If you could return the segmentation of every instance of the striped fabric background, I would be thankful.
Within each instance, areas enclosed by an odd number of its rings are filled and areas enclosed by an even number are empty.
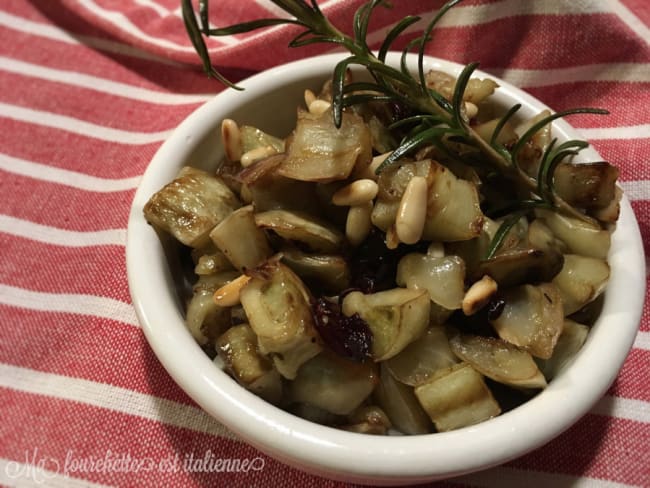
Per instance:
[[[10,486],[344,486],[287,468],[246,445],[205,414],[172,382],[148,347],[131,307],[125,268],[125,239],[128,210],[139,179],[160,144],[187,115],[223,87],[205,78],[183,29],[178,0],[1,0],[0,17],[0,484]],[[481,68],[523,88],[557,110],[578,106],[603,106],[612,112],[608,118],[586,116],[570,120],[604,157],[621,168],[621,182],[633,204],[648,252],[650,225],[650,5],[647,0],[469,0],[449,13],[436,33],[428,53],[459,62],[481,61]],[[517,487],[522,486],[650,486],[650,315],[647,303],[636,342],[615,384],[593,410],[566,433],[539,450],[499,468],[447,482],[439,486]],[[285,47],[293,28],[277,27],[262,32],[208,43],[214,60],[233,80],[308,54],[325,52],[323,46],[291,51]],[[430,18],[441,0],[394,0],[394,11],[379,11],[369,37],[377,45],[389,25],[410,12]],[[256,459],[264,468],[243,473],[210,473],[174,468],[174,462],[208,457]],[[278,13],[268,0],[220,0],[216,25]],[[322,0],[321,7],[338,25],[347,27],[360,0]],[[127,462],[122,470],[87,464],[99,460]]]

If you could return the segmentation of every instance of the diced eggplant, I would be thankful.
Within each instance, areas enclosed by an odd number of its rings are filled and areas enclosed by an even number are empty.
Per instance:
[[[349,287],[350,283],[350,270],[346,260],[342,256],[322,254],[304,253],[294,248],[282,250],[282,261],[294,271],[303,280],[309,282],[314,282],[322,288],[330,292],[336,293],[340,292]]]
[[[564,313],[560,291],[553,283],[543,283],[539,285],[524,285],[507,290],[500,295],[505,303],[503,310],[499,316],[491,322],[499,336],[506,341],[522,348],[536,357],[547,358],[551,356],[558,338],[562,331],[564,320]]]
[[[564,265],[558,275],[554,278],[553,283],[558,287],[564,307],[564,314],[568,316],[579,310],[587,304],[597,298],[604,290],[609,279],[610,269],[608,264],[605,260],[572,254],[567,254],[564,258]]]
[[[210,233],[210,237],[215,244],[231,262],[233,266],[242,271],[256,267],[272,255],[272,250],[269,245],[265,233],[257,226],[253,213],[253,207],[249,205],[233,212],[214,228]]]
[[[289,385],[289,397],[291,401],[307,404],[320,408],[334,414],[347,415],[357,409],[366,398],[370,396],[378,381],[378,376],[374,365],[370,362],[360,363],[347,360],[328,351],[324,351],[302,365],[298,371],[296,377]]]
[[[346,179],[356,164],[368,164],[372,157],[371,136],[368,128],[361,117],[351,112],[344,112],[341,127],[337,129],[334,124],[331,109],[318,115],[303,111],[299,111],[297,125],[287,144],[287,156],[280,165],[278,169],[278,174],[296,180],[322,182]]]
[[[472,365],[472,367],[485,376],[493,380],[510,386],[522,388],[543,388],[547,386],[544,376],[538,368],[530,353],[498,338],[477,336],[457,333],[450,338],[449,343],[451,350],[462,360]]]
[[[392,424],[402,433],[411,435],[424,434],[431,432],[431,423],[429,418],[416,398],[412,387],[399,382],[393,376],[387,368],[386,361],[380,364],[380,380],[375,392],[375,396],[379,405],[386,413]]]
[[[396,278],[398,285],[417,290],[426,290],[431,300],[438,305],[450,310],[459,309],[464,295],[465,265],[462,259],[457,256],[434,257],[428,254],[411,253],[405,256],[399,261]]]
[[[227,369],[238,382],[261,397],[272,403],[276,404],[280,402],[282,395],[282,384],[281,377],[273,367],[273,363],[259,353],[257,345],[257,337],[248,324],[240,324],[230,328],[221,335],[216,342],[217,350]]]
[[[243,153],[262,147],[271,146],[276,152],[280,153],[284,152],[285,145],[283,140],[281,139],[266,133],[258,128],[251,126],[243,125],[239,127],[241,140],[242,152]]]
[[[578,164],[564,162],[558,165],[553,174],[553,180],[554,188],[558,195],[570,204],[576,207],[586,209],[601,209],[606,207],[616,198],[616,183],[619,173],[618,169],[607,162],[582,163]]]
[[[330,224],[302,212],[282,210],[271,210],[255,214],[255,221],[258,227],[271,230],[290,242],[300,242],[313,251],[325,253],[335,253],[340,250],[344,242],[344,236],[337,228]]]
[[[526,283],[550,282],[560,271],[564,262],[563,255],[556,250],[524,249],[515,249],[497,255],[489,259],[481,261],[476,272],[475,277],[486,275],[491,277],[502,287],[516,286]]]
[[[468,363],[459,363],[441,372],[428,382],[415,388],[415,394],[422,406],[433,422],[439,432],[448,431],[472,425],[487,420],[500,414],[501,409],[486,385],[482,375],[478,372]]]
[[[226,256],[220,250],[216,250],[213,252],[202,254],[198,259],[194,271],[198,275],[209,275],[221,272],[223,271],[234,270],[233,266]]]
[[[415,386],[425,383],[433,377],[438,371],[443,370],[459,362],[450,348],[448,338],[444,327],[438,326],[432,326],[420,337],[395,356],[383,362],[394,378],[403,384]]]
[[[397,168],[389,168],[382,172],[378,181],[379,191],[372,215],[372,223],[384,231],[389,230],[395,221],[401,199],[408,183],[413,176],[422,176],[426,178],[428,190],[426,219],[422,235],[423,239],[443,242],[469,240],[480,234],[484,218],[480,208],[477,188],[473,183],[458,178],[447,168],[434,161],[427,160],[414,163],[406,163]]]
[[[548,210],[538,210],[538,215],[551,230],[557,238],[564,242],[568,248],[570,253],[602,259],[606,259],[610,248],[611,235],[609,231],[601,228],[600,226],[572,217]]]
[[[389,290],[367,295],[357,291],[347,294],[343,300],[342,311],[347,317],[357,314],[365,321],[372,332],[373,338],[371,352],[374,361],[382,361],[394,356],[404,349],[407,345],[415,340],[424,332],[428,325],[430,308],[430,300],[426,291],[411,290],[402,288]]]
[[[200,247],[208,243],[208,235],[213,228],[233,211],[241,206],[237,197],[220,178],[211,175],[204,171],[189,167],[184,167],[179,173],[177,178],[153,195],[144,207],[144,214],[148,222],[173,235],[178,240],[189,247]]]
[[[563,331],[558,340],[552,356],[546,360],[538,359],[537,363],[548,381],[554,378],[570,363],[580,350],[585,343],[590,327],[565,318]]]
[[[258,338],[259,349],[262,354],[271,356],[278,371],[286,378],[293,379],[301,365],[319,353],[321,349],[319,338],[314,326],[310,303],[310,294],[300,279],[286,266],[276,261],[271,260],[253,272],[254,276],[240,292],[240,300],[250,324]]]
[[[360,407],[349,416],[348,424],[340,427],[344,430],[359,433],[373,435],[386,435],[392,426],[390,419],[380,407],[373,405]]]
[[[185,322],[186,326],[198,344],[204,345],[210,343],[231,325],[231,317],[229,309],[217,306],[214,302],[213,297],[214,291],[238,276],[237,272],[226,271],[215,274],[200,276],[198,282],[194,285],[192,297],[187,306]]]

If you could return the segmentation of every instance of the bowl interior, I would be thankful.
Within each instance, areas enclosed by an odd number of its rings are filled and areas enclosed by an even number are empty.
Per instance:
[[[157,235],[144,219],[142,208],[151,195],[173,179],[181,166],[190,165],[206,169],[214,168],[223,155],[220,138],[221,119],[231,118],[242,124],[254,125],[274,135],[286,136],[295,125],[296,107],[302,104],[304,89],[318,90],[341,56],[328,55],[288,64],[263,73],[243,82],[244,92],[226,90],[191,114],[162,146],[146,171],[134,199],[128,227],[127,266],[132,299],[147,339],[161,362],[173,378],[201,407],[251,444],[284,462],[313,473],[349,481],[383,483],[409,483],[450,477],[500,464],[540,446],[559,434],[587,412],[604,393],[614,379],[634,340],[644,297],[644,258],[638,226],[628,201],[623,198],[621,216],[613,240],[610,256],[611,276],[601,315],[578,356],[544,391],[523,405],[492,420],[456,431],[418,436],[376,437],[346,432],[314,424],[278,409],[245,390],[212,363],[184,328],[182,310],[167,259]],[[543,104],[507,83],[497,80],[501,87],[495,96],[496,103],[509,107],[515,103],[522,103],[521,117],[527,118],[546,108]],[[426,66],[457,75],[463,67],[456,64],[429,58]],[[561,139],[580,137],[566,122],[558,121],[554,126],[554,134]],[[582,153],[582,159],[594,161],[602,158],[590,148]],[[479,72],[474,76],[491,77]]]

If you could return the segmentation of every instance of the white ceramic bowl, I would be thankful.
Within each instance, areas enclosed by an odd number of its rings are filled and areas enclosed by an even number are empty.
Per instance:
[[[275,407],[247,391],[214,365],[194,341],[184,326],[181,308],[161,245],[155,233],[143,217],[142,208],[151,195],[174,178],[180,167],[187,164],[205,168],[213,167],[223,155],[219,133],[222,119],[231,118],[281,136],[289,133],[295,122],[295,107],[301,103],[305,87],[317,89],[330,74],[340,55],[326,55],[284,65],[257,75],[241,83],[245,91],[226,90],[191,114],[162,146],[153,159],[135,196],[128,226],[127,258],[128,276],[133,302],[149,343],[165,368],[178,384],[206,411],[254,446],[281,461],[314,474],[347,481],[382,484],[406,484],[451,477],[501,464],[541,446],[576,422],[605,392],[616,376],[634,340],[644,299],[644,258],[639,230],[629,203],[625,198],[610,254],[611,276],[602,313],[577,358],[544,391],[526,403],[494,419],[456,431],[416,436],[369,436],[342,431],[309,422]],[[528,117],[547,107],[510,84],[498,80],[500,87],[495,99],[506,106],[522,103],[521,116]],[[454,63],[428,58],[427,66],[457,75],[462,67]],[[554,135],[561,137],[579,137],[567,123],[560,121],[554,125]],[[582,157],[593,161],[601,159],[593,149],[587,149]]]

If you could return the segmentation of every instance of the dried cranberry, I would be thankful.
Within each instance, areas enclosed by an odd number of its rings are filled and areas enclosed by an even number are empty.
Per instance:
[[[355,361],[362,361],[369,357],[373,337],[367,323],[357,314],[348,317],[343,314],[338,304],[321,297],[312,302],[312,314],[318,331],[324,343],[333,351],[339,355]]]

